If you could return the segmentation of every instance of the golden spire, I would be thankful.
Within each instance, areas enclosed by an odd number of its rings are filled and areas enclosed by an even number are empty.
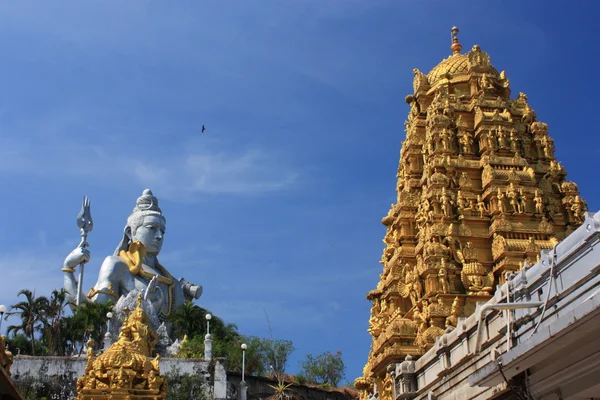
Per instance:
[[[462,48],[462,46],[458,41],[458,37],[457,37],[459,30],[455,25],[451,29],[451,34],[452,42],[451,49],[454,55],[459,54]]]

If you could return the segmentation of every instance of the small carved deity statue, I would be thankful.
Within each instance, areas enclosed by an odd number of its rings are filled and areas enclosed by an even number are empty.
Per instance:
[[[165,320],[175,308],[187,301],[200,298],[202,287],[188,282],[182,279],[176,280],[157,260],[162,247],[166,221],[158,204],[157,199],[148,188],[137,201],[133,212],[127,220],[122,238],[114,254],[106,258],[100,268],[98,280],[88,295],[81,295],[80,302],[116,302],[123,296],[134,290],[144,293],[151,302],[161,320]],[[64,286],[69,294],[68,303],[75,303],[75,296],[77,292],[77,282],[74,275],[74,268],[90,259],[90,252],[85,247],[78,247],[66,257],[62,271],[64,272]]]
[[[503,149],[508,147],[507,144],[507,134],[505,130],[500,127],[499,126],[497,131],[498,141],[498,146]]]
[[[472,181],[468,174],[466,172],[462,172],[460,177],[459,179],[459,183],[460,187],[464,189],[468,189],[472,187],[473,185]]]
[[[493,85],[490,81],[486,73],[480,78],[479,83],[479,85],[483,93],[487,93],[493,90]]]
[[[476,259],[477,257],[477,252],[475,248],[474,247],[473,242],[469,241],[467,241],[464,248],[463,248],[462,252],[464,259],[466,262],[470,262]]]
[[[451,314],[446,319],[446,327],[456,327],[457,325],[459,313],[459,299],[460,298],[456,297],[451,307]]]
[[[524,156],[532,158],[534,155],[532,152],[531,139],[526,135],[522,138],[523,152]]]
[[[380,302],[381,312],[380,314],[384,316],[387,316],[388,314],[388,305],[386,299],[381,299]]]
[[[426,324],[430,317],[429,312],[429,302],[427,299],[423,299],[422,302],[422,308],[421,317],[424,323],[425,329],[427,324]]]
[[[450,142],[448,130],[445,127],[440,134],[440,140],[441,148],[444,150],[450,150]]]
[[[445,189],[446,188],[443,188],[441,197],[443,210],[445,216],[448,217],[452,217],[453,215],[453,207],[452,202],[450,198]]]
[[[497,149],[496,142],[497,144],[495,136],[494,131],[489,131],[487,134],[487,148],[493,151]]]
[[[585,209],[584,203],[583,202],[580,198],[578,194],[573,200],[571,207],[571,211],[573,212],[573,218],[575,223],[580,225],[583,221],[583,216]]]
[[[543,136],[541,140],[541,145],[542,143],[543,150],[545,157],[549,158],[553,158],[555,149],[553,139],[547,136]]]
[[[413,322],[416,324],[418,332],[422,332],[421,333],[425,331],[427,327],[427,322],[428,318],[425,313],[426,308],[425,304],[422,313],[417,307],[413,312]]]
[[[513,183],[510,183],[507,193],[507,196],[511,205],[513,213],[517,213],[520,212],[519,207],[518,194],[515,188]]]
[[[484,202],[481,197],[481,195],[477,195],[477,209],[479,212],[479,214],[480,218],[484,218],[487,214],[488,211],[486,206]]]
[[[473,141],[473,136],[469,131],[465,130],[461,138],[461,143],[463,147],[463,153],[466,154],[471,154],[474,152],[473,149],[474,139]]]
[[[510,147],[513,152],[517,152],[518,150],[518,140],[517,133],[516,129],[512,128],[510,131]]]
[[[422,294],[422,287],[419,276],[416,266],[411,268],[408,265],[409,269],[405,269],[406,273],[406,284],[409,290],[411,302],[414,306],[421,298]]]
[[[506,206],[505,203],[505,194],[500,190],[502,189],[498,188],[497,193],[497,197],[498,209],[501,214],[503,214],[507,212]]]
[[[456,200],[459,214],[462,214],[466,206],[464,197],[463,196],[461,191],[459,190],[458,189],[457,196],[457,200]]]
[[[381,332],[381,325],[382,321],[379,317],[380,312],[378,299],[373,299],[373,305],[371,309],[371,316],[369,320],[369,332],[375,337],[379,336]]]
[[[438,276],[439,288],[440,292],[445,294],[448,293],[449,289],[448,280],[448,274],[446,268],[443,267],[439,269]]]
[[[518,193],[519,191],[519,209],[520,213],[524,213],[527,212],[527,197],[524,192],[523,189],[524,188],[519,188]]]
[[[475,212],[477,209],[476,199],[475,198],[471,198],[469,201],[469,205],[468,209],[472,211],[473,212]]]
[[[156,372],[154,370],[150,370],[148,374],[148,388],[152,390],[158,390],[163,382],[164,378],[157,376]]]
[[[536,156],[542,158],[540,157],[544,157],[544,150],[541,139],[537,138],[539,139],[534,139],[534,141],[536,152]]]
[[[543,214],[544,212],[543,198],[541,195],[540,191],[536,188],[534,197],[535,207],[535,213],[538,214]]]

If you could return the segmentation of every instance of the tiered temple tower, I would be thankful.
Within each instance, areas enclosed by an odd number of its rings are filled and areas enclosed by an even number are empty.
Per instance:
[[[414,68],[413,93],[405,99],[410,106],[397,176],[397,201],[382,220],[387,229],[384,241],[386,246],[381,261],[383,271],[376,289],[369,292],[367,298],[372,304],[369,328],[373,340],[363,376],[354,382],[364,400],[377,391],[381,400],[391,398],[391,382],[384,380],[387,365],[403,360],[408,355],[417,357],[433,346],[446,329],[455,327],[458,319],[473,314],[476,302],[489,300],[496,285],[504,282],[506,274],[521,269],[525,263],[535,263],[541,249],[550,249],[581,223],[587,205],[579,196],[577,184],[566,180],[566,169],[554,158],[554,141],[548,134],[548,124],[539,122],[524,93],[512,99],[509,81],[505,72],[499,72],[491,65],[489,56],[477,44],[465,55],[457,37],[458,29],[453,27],[451,54],[426,75]]]

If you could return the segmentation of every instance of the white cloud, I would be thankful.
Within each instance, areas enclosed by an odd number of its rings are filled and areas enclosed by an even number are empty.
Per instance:
[[[177,154],[177,149],[162,153],[139,151],[135,154],[122,154],[129,149],[110,148],[99,143],[80,143],[62,139],[59,143],[42,145],[31,139],[19,140],[13,136],[11,140],[0,138],[0,171],[42,178],[55,179],[74,178],[84,179],[90,183],[107,184],[121,184],[126,181],[133,182],[161,193],[164,198],[188,201],[198,194],[257,195],[288,189],[297,183],[299,175],[279,154],[266,152],[252,148],[233,150],[219,150],[219,145],[201,148],[191,141],[182,146],[187,149],[185,154]]]
[[[226,194],[257,194],[285,189],[295,183],[298,177],[298,173],[281,168],[282,164],[276,158],[254,148],[237,154],[229,152],[210,153],[206,152],[194,153],[178,158],[172,158],[167,163],[160,165],[154,165],[149,161],[138,159],[135,163],[133,171],[134,177],[143,185],[154,188],[166,197],[197,193]]]

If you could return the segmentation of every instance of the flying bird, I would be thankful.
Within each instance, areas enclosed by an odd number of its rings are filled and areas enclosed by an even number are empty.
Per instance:
[[[206,129],[204,125],[202,125],[202,129],[201,132],[204,133]]]

